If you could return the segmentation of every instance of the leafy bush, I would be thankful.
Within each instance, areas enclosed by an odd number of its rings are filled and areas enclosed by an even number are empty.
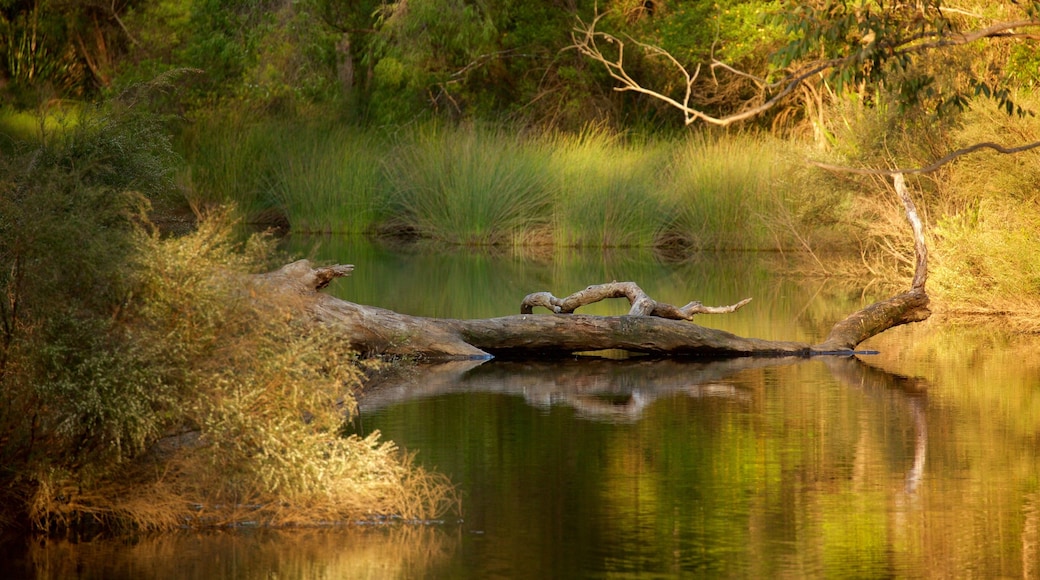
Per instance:
[[[147,228],[145,192],[159,196],[169,188],[173,157],[157,120],[126,107],[132,100],[96,112],[32,148],[0,159],[0,264],[0,442],[0,527],[20,523],[51,530],[89,521],[146,528],[217,524],[243,517],[277,523],[347,520],[377,513],[428,518],[453,503],[452,491],[443,478],[423,472],[390,443],[340,436],[343,424],[354,408],[353,392],[360,386],[361,369],[344,338],[309,321],[292,299],[272,297],[249,276],[269,262],[273,246],[265,237],[238,238],[228,212],[209,216],[192,235],[165,239]]]

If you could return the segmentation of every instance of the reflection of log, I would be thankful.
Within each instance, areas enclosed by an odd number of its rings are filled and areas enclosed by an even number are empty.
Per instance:
[[[589,287],[562,300],[546,292],[531,294],[522,302],[520,315],[474,320],[437,319],[411,316],[375,307],[353,304],[319,292],[334,278],[349,275],[354,266],[313,267],[304,259],[260,277],[260,282],[270,290],[295,295],[305,311],[347,336],[359,351],[431,358],[460,358],[568,356],[577,352],[614,349],[665,356],[692,356],[709,357],[810,355],[852,351],[858,344],[894,326],[926,319],[930,314],[924,285],[927,275],[927,256],[921,225],[901,175],[895,175],[895,184],[913,228],[917,256],[916,274],[910,291],[867,307],[835,325],[827,339],[818,345],[740,337],[727,332],[703,327],[688,322],[695,314],[731,312],[747,304],[750,298],[728,307],[706,307],[695,301],[680,308],[652,300],[633,282],[616,282]],[[628,297],[632,307],[628,316],[596,316],[569,314],[582,305],[612,297]],[[547,315],[531,315],[533,306],[544,306],[555,313]]]
[[[359,396],[359,406],[363,414],[406,401],[454,394],[480,392],[519,396],[532,406],[546,408],[555,405],[569,405],[584,417],[597,420],[628,421],[639,419],[644,408],[658,399],[679,394],[696,398],[723,398],[749,401],[751,394],[737,377],[742,373],[803,362],[803,358],[748,357],[706,361],[681,359],[667,360],[651,360],[636,357],[625,360],[595,359],[565,359],[553,361],[454,361],[419,365],[412,372],[373,378]]]
[[[829,357],[825,362],[834,377],[849,387],[875,393],[894,395],[909,405],[912,412],[915,432],[914,455],[913,463],[905,477],[905,490],[908,495],[915,494],[924,477],[924,472],[927,455],[928,437],[928,428],[926,411],[928,384],[926,380],[920,377],[909,377],[891,373],[869,365],[855,357]]]

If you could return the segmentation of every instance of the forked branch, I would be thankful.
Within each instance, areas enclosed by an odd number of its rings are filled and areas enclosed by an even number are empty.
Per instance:
[[[1035,34],[1028,31],[1040,28],[1040,20],[1024,20],[999,23],[970,32],[929,32],[890,41],[872,42],[854,49],[844,57],[811,61],[792,71],[779,81],[769,84],[749,73],[737,69],[713,57],[710,64],[712,72],[719,69],[754,81],[761,93],[762,103],[727,115],[711,115],[695,104],[693,89],[701,70],[700,63],[689,69],[663,48],[629,39],[631,43],[651,55],[662,57],[670,63],[684,80],[685,87],[682,101],[645,86],[631,76],[625,68],[625,42],[613,35],[595,29],[604,14],[598,14],[591,23],[579,22],[572,32],[572,46],[581,54],[603,65],[613,79],[620,84],[613,89],[622,92],[630,91],[647,95],[682,112],[686,126],[701,121],[712,125],[725,126],[753,118],[771,109],[794,92],[809,79],[827,71],[855,65],[865,60],[868,51],[885,51],[887,60],[905,58],[935,50],[964,45],[985,39],[1036,38]],[[616,56],[608,56],[601,47],[601,43],[616,46]]]
[[[583,55],[603,65],[611,76],[621,84],[614,89],[621,92],[628,91],[642,93],[663,102],[683,112],[685,124],[689,125],[699,120],[714,125],[725,126],[755,117],[770,109],[796,89],[804,81],[817,74],[841,64],[845,59],[833,59],[814,64],[800,70],[786,79],[781,90],[763,103],[734,114],[716,117],[699,109],[691,103],[693,96],[693,87],[699,76],[701,68],[698,64],[691,71],[664,49],[630,39],[631,42],[651,54],[662,57],[671,63],[683,78],[685,86],[682,102],[657,91],[647,88],[631,77],[625,69],[625,43],[611,34],[597,31],[595,27],[604,14],[600,14],[589,24],[581,23],[572,33],[573,46]],[[616,45],[618,55],[614,58],[607,57],[600,47],[599,42]],[[750,74],[740,72],[720,61],[713,59],[712,68],[723,68],[744,77],[753,78]]]
[[[558,298],[548,292],[532,293],[525,297],[521,304],[521,314],[532,314],[533,307],[540,306],[558,314],[570,314],[580,307],[611,298],[627,298],[631,306],[628,316],[654,316],[674,320],[692,320],[696,314],[714,314],[734,312],[750,302],[751,297],[732,305],[712,307],[703,305],[700,301],[692,301],[682,307],[656,301],[651,298],[634,282],[612,282],[607,284],[592,285],[565,298]]]

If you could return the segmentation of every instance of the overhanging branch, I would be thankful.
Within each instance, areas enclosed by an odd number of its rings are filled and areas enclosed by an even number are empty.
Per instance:
[[[775,87],[782,87],[758,105],[729,115],[712,115],[693,104],[693,86],[700,74],[701,64],[695,65],[691,71],[663,48],[629,39],[629,41],[650,54],[663,57],[677,70],[684,80],[684,94],[681,101],[645,86],[631,77],[625,69],[625,42],[610,34],[595,29],[604,14],[598,14],[588,25],[580,21],[572,33],[572,47],[588,58],[603,65],[613,79],[620,83],[614,90],[624,92],[630,91],[644,94],[662,102],[683,113],[686,126],[698,121],[719,126],[726,126],[756,117],[776,106],[809,79],[823,72],[861,61],[868,50],[889,50],[886,60],[918,54],[934,50],[969,44],[980,40],[994,38],[1034,38],[1036,34],[1021,31],[1040,27],[1040,21],[1031,19],[997,23],[975,31],[944,34],[932,31],[910,36],[893,42],[862,46],[843,57],[809,62],[774,84],[765,84],[763,80],[713,58],[712,70],[721,69],[756,82],[763,94]],[[609,58],[598,45],[600,41],[617,46],[617,58]],[[906,173],[917,173],[913,171],[892,171]]]

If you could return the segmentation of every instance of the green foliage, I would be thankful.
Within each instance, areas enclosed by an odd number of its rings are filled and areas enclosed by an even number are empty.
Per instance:
[[[232,203],[251,222],[261,222],[271,219],[271,212],[276,209],[277,202],[270,187],[272,173],[290,149],[283,151],[277,132],[266,129],[272,125],[254,124],[244,120],[245,115],[225,115],[218,112],[200,116],[194,124],[182,131],[177,140],[178,150],[182,151],[189,167],[186,192],[189,204],[196,208]]]
[[[933,289],[952,309],[982,312],[1014,312],[1021,327],[1037,328],[1035,313],[1040,294],[1040,262],[1034,249],[1035,241],[1040,235],[1040,199],[1036,194],[1040,180],[1035,150],[1011,155],[977,154],[960,159],[945,181],[945,194],[937,203],[932,280]],[[981,103],[964,115],[964,123],[955,135],[958,143],[975,143],[994,133],[1017,136],[1022,142],[1040,139],[1040,121],[1034,116],[1010,116],[994,103]],[[1015,99],[1033,107],[1037,107],[1037,98],[1027,94],[1016,94]]]
[[[967,19],[964,11],[948,11],[941,0],[879,4],[869,0],[854,2],[824,0],[812,3],[790,2],[780,14],[790,41],[776,53],[775,64],[782,68],[805,64],[830,62],[827,79],[838,92],[857,91],[864,97],[887,91],[901,112],[922,111],[942,117],[965,110],[972,96],[983,96],[994,100],[1010,113],[1024,111],[1011,100],[1006,76],[992,74],[1003,68],[1007,57],[994,51],[984,53],[985,67],[973,68],[975,61],[971,46],[960,46],[958,35],[977,26],[977,21]],[[1035,4],[1020,6],[1018,2],[1001,2],[1000,19],[1012,21],[1019,17],[1034,18]]]
[[[67,7],[60,3],[42,0],[0,3],[0,77],[11,84],[3,89],[22,105],[32,105],[39,97],[38,91],[43,91],[45,97],[57,96],[62,97],[79,95],[86,88],[89,74],[74,45],[74,28],[79,10],[77,6]]]
[[[139,361],[127,354],[122,343],[110,341],[132,289],[124,267],[133,251],[131,235],[148,205],[141,193],[160,195],[171,187],[172,151],[157,119],[137,114],[130,92],[111,107],[84,111],[76,123],[43,135],[39,144],[2,157],[0,208],[0,286],[0,327],[4,331],[0,345],[0,381],[6,401],[2,429],[11,440],[2,453],[7,461],[47,461],[66,467],[102,457],[119,459],[137,451],[156,426],[139,412],[164,397],[141,374]],[[24,421],[35,422],[42,432],[35,434]]]
[[[352,126],[302,126],[295,124],[276,126],[281,157],[272,169],[270,187],[280,209],[295,232],[355,234],[368,233],[388,217],[387,185],[382,169],[385,153],[380,138],[372,131]]]
[[[237,109],[245,108],[273,113],[281,113],[309,103],[327,101],[334,90],[334,57],[331,52],[332,41],[304,2],[300,4],[275,0],[224,2],[208,0],[171,0],[141,6],[126,17],[127,21],[139,38],[131,57],[123,63],[122,78],[131,80],[151,76],[170,67],[191,67],[205,72],[186,84],[181,98],[196,106],[210,106],[221,103]]]
[[[0,319],[0,503],[0,526],[19,520],[49,530],[72,526],[88,515],[100,523],[155,528],[217,524],[237,518],[236,505],[260,503],[261,509],[250,508],[250,517],[281,524],[349,519],[380,512],[427,518],[450,506],[453,496],[445,481],[416,468],[390,443],[340,436],[343,421],[354,411],[353,393],[360,386],[361,370],[345,338],[308,320],[304,304],[249,277],[271,259],[273,240],[255,236],[242,243],[227,213],[207,217],[192,235],[167,239],[147,230],[145,193],[158,196],[169,188],[174,159],[158,119],[134,109],[143,93],[134,93],[104,109],[92,110],[56,134],[46,134],[41,144],[0,158]],[[190,508],[192,504],[205,506],[206,515]]]

